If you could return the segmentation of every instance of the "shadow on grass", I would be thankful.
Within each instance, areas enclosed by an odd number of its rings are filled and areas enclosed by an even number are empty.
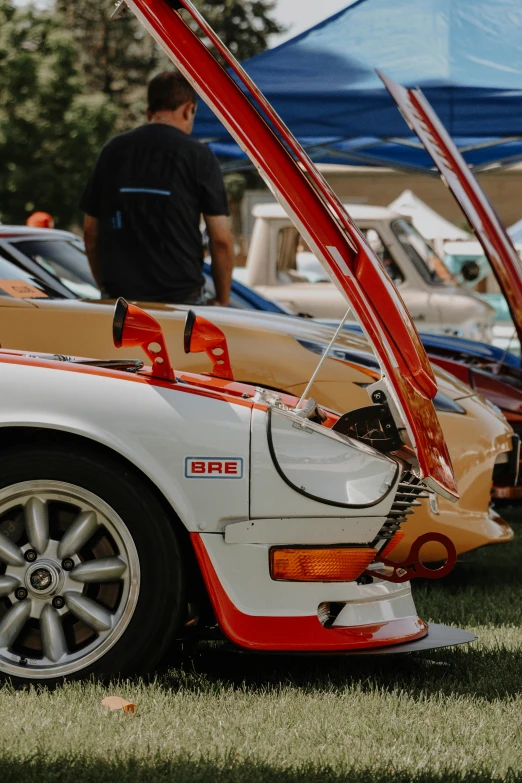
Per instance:
[[[129,783],[162,783],[177,781],[182,783],[283,783],[384,783],[515,783],[521,779],[514,771],[501,778],[492,776],[487,770],[464,773],[448,769],[439,773],[399,771],[384,767],[373,769],[334,769],[328,766],[305,766],[290,768],[274,767],[261,762],[230,759],[222,763],[185,759],[171,761],[134,759],[123,762],[81,759],[73,757],[51,760],[38,756],[28,761],[0,759],[0,780],[4,783],[32,783],[36,780],[54,783],[103,783],[110,781]]]
[[[502,648],[485,651],[455,648],[415,655],[357,658],[346,656],[288,656],[257,654],[239,654],[225,648],[207,650],[183,659],[181,665],[160,674],[156,681],[164,689],[217,693],[227,689],[247,691],[251,694],[279,691],[283,688],[294,688],[309,693],[340,691],[355,687],[365,692],[389,692],[399,690],[405,692],[413,698],[423,699],[434,694],[471,696],[485,700],[515,697],[522,691],[522,650],[511,651]]]

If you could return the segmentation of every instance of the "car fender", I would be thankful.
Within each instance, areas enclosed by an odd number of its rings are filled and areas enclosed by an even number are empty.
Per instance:
[[[47,367],[1,362],[0,367],[0,395],[2,399],[0,427],[21,427],[44,428],[81,436],[106,447],[127,460],[152,481],[189,531],[217,531],[225,518],[248,518],[248,494],[250,427],[250,406],[230,405],[225,401],[180,390],[181,383],[171,389],[140,381],[138,377],[120,372],[102,376],[88,371],[93,368],[77,367],[61,362],[47,362]],[[241,472],[234,480],[211,481],[212,491],[201,493],[201,482],[186,475],[187,460],[194,457],[219,460],[233,459],[241,462]]]

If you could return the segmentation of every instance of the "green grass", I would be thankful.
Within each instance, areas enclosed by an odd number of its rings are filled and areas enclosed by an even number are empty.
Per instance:
[[[190,783],[340,783],[347,780],[356,783],[482,783],[488,781],[522,781],[522,585],[520,565],[522,558],[522,522],[511,516],[519,535],[513,544],[486,549],[467,556],[447,580],[414,585],[419,613],[426,619],[465,627],[476,632],[480,641],[470,646],[412,656],[364,659],[329,657],[318,658],[240,655],[209,649],[160,674],[152,684],[137,680],[104,686],[98,683],[66,685],[53,691],[0,689],[0,783],[50,782],[99,783],[103,781],[186,781]],[[137,715],[106,714],[100,704],[104,696],[115,692],[138,703]]]

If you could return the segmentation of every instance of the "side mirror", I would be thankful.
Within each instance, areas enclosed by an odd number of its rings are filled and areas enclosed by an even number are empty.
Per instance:
[[[234,377],[231,366],[226,338],[222,330],[205,318],[189,310],[186,317],[184,333],[184,347],[185,353],[192,353],[205,352],[214,366],[210,375],[227,380],[233,381]]]
[[[161,325],[149,314],[137,306],[130,304],[123,298],[119,298],[116,304],[113,322],[113,339],[116,347],[131,347],[138,346],[142,348],[152,365],[152,373],[154,377],[175,381],[174,373],[166,346]]]
[[[468,282],[473,282],[477,280],[480,276],[481,271],[478,263],[472,260],[469,260],[464,263],[461,268],[461,274],[464,280]]]

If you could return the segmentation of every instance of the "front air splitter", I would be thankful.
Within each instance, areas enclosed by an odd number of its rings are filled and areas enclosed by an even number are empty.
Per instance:
[[[440,624],[429,624],[428,629],[428,634],[420,639],[408,642],[390,646],[371,649],[348,651],[340,654],[345,655],[356,655],[360,656],[371,655],[386,655],[424,651],[470,643],[476,640],[476,636],[464,630]]]
[[[291,651],[247,650],[228,643],[226,649],[241,654],[248,655],[321,656],[335,657],[355,656],[359,657],[370,656],[386,656],[439,649],[469,643],[477,640],[476,636],[464,630],[440,624],[429,624],[427,635],[417,640],[383,647],[364,649],[337,651],[329,651],[305,650]]]

